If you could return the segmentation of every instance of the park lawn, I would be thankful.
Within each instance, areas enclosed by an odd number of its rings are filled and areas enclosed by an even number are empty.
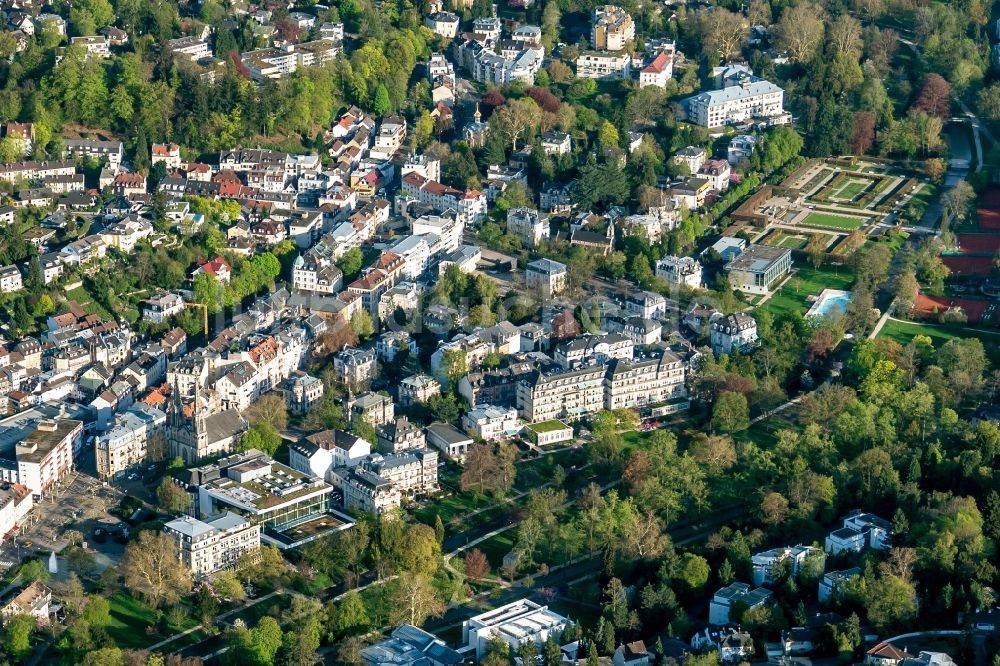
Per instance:
[[[906,345],[917,335],[925,335],[931,338],[936,349],[949,340],[959,338],[979,338],[983,343],[987,354],[995,363],[1000,362],[1000,332],[992,332],[960,326],[912,322],[905,322],[889,319],[880,331],[878,337],[890,339],[895,341],[902,345]]]
[[[867,242],[882,244],[886,245],[889,249],[893,256],[901,249],[909,237],[909,233],[904,231],[888,231],[872,238]]]
[[[818,227],[839,229],[851,231],[860,228],[864,223],[861,219],[828,213],[812,212],[805,218],[801,224]]]
[[[539,487],[552,480],[552,474],[557,464],[561,466],[567,471],[574,466],[579,466],[585,463],[585,457],[582,450],[575,450],[571,449],[558,451],[550,454],[543,454],[541,457],[517,463],[514,485],[515,491],[526,491]]]
[[[513,529],[493,536],[475,546],[478,549],[484,553],[489,561],[494,571],[499,571],[502,565],[503,557],[512,550],[516,533]]]
[[[817,269],[804,263],[796,267],[796,271],[772,297],[760,307],[775,316],[796,312],[803,314],[808,309],[807,296],[818,295],[824,288],[848,290],[854,280],[854,274],[848,266],[825,265]]]
[[[857,179],[853,179],[840,189],[835,196],[838,198],[852,200],[866,190],[870,186],[870,181],[864,181]]]
[[[107,628],[108,633],[117,646],[125,649],[134,648],[141,648],[159,640],[159,633],[147,633],[147,628],[157,624],[157,618],[154,610],[140,601],[120,591],[109,598],[110,612],[110,623]],[[189,619],[180,627],[175,627],[176,631],[182,631],[198,623],[194,619]]]

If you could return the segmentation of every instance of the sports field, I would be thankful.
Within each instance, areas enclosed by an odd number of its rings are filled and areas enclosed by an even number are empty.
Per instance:
[[[845,230],[854,230],[859,228],[863,225],[864,221],[859,218],[826,213],[812,212],[800,223],[804,225]]]

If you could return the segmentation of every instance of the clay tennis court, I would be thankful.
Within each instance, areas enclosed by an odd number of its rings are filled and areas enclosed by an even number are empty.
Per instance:
[[[993,324],[997,322],[997,309],[994,302],[986,300],[971,299],[951,297],[938,297],[919,294],[913,309],[914,314],[921,317],[931,317],[952,307],[960,307],[966,314],[968,323],[982,323],[988,309]]]
[[[966,253],[987,254],[995,254],[1000,247],[1000,234],[968,233],[961,233],[957,235],[958,244],[962,251]]]
[[[993,257],[987,256],[945,255],[941,257],[942,261],[951,271],[953,276],[982,276],[991,274],[993,270]]]

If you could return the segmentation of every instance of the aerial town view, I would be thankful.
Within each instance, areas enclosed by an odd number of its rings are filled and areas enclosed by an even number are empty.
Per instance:
[[[493,0],[0,0],[0,666],[764,666],[1000,666],[1000,2],[990,0]]]

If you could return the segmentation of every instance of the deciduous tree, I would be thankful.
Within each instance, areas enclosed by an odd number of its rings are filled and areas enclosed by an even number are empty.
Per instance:
[[[152,531],[141,531],[137,539],[127,545],[119,565],[119,569],[125,580],[126,586],[132,591],[139,593],[155,606],[165,601],[170,602],[189,592],[192,585],[191,574],[180,558],[176,542],[166,534]]]

